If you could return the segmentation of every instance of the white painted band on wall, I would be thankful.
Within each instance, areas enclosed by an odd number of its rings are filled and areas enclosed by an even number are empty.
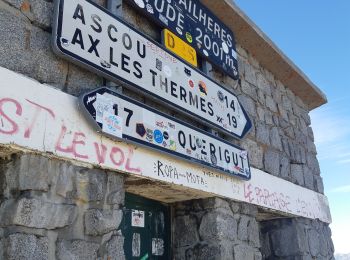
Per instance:
[[[74,160],[108,169],[144,177],[207,192],[211,194],[257,205],[291,215],[300,216],[312,219],[319,219],[330,224],[331,220],[327,197],[323,195],[294,184],[253,168],[251,181],[242,181],[236,178],[232,178],[216,172],[212,172],[203,167],[169,157],[151,150],[111,140],[98,134],[87,124],[77,108],[77,98],[50,87],[41,84],[24,76],[0,67],[0,145],[54,155],[67,160]],[[161,165],[170,165],[176,169],[176,174],[165,173]]]

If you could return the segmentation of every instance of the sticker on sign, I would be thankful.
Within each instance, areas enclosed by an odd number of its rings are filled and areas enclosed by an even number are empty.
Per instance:
[[[89,122],[94,126],[96,130],[112,138],[116,138],[121,139],[159,151],[164,152],[176,157],[214,169],[231,176],[236,176],[246,179],[250,179],[250,169],[248,155],[246,151],[212,135],[179,120],[157,111],[143,104],[133,100],[127,97],[116,93],[107,88],[99,88],[82,96],[79,104]],[[98,114],[108,115],[106,120],[98,121]],[[103,104],[98,104],[99,100],[103,100]],[[103,108],[103,111],[98,111],[97,108]]]
[[[162,37],[165,47],[172,52],[182,58],[189,63],[194,66],[197,67],[198,64],[197,59],[197,55],[195,49],[185,42],[180,38],[165,28],[162,32]]]
[[[53,34],[54,49],[56,53],[113,81],[123,82],[126,86],[149,96],[161,103],[172,108],[224,133],[237,138],[243,138],[251,128],[251,122],[243,108],[234,94],[178,58],[159,44],[137,31],[125,22],[109,13],[106,9],[90,1],[84,0],[56,0],[56,19]]]
[[[234,34],[228,27],[205,6],[199,0],[127,0],[130,4],[160,25],[162,28],[166,28],[175,33],[194,48],[206,59],[208,60],[219,69],[233,78],[238,80],[238,65]]]

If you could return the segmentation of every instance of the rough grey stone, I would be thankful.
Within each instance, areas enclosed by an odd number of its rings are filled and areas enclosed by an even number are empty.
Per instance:
[[[304,185],[303,167],[302,165],[298,164],[291,164],[291,177],[292,181],[299,185]]]
[[[202,202],[203,209],[219,209],[217,208],[228,210],[226,211],[230,211],[230,204],[225,200],[217,197],[213,197],[213,198],[204,199],[200,202]]]
[[[107,252],[105,257],[109,260],[123,260],[125,259],[124,250],[124,237],[120,236],[114,236],[108,241],[107,246]]]
[[[316,141],[314,140],[314,136],[313,129],[311,127],[308,127],[308,136],[311,140],[312,142]]]
[[[313,174],[318,175],[320,175],[320,168],[319,163],[316,157],[316,155],[309,153],[308,152],[306,156],[307,164],[311,170],[312,170]]]
[[[30,0],[31,5],[30,6],[30,10],[32,14],[32,18],[30,17],[31,20],[36,24],[41,27],[45,28],[49,28],[51,25],[51,18],[53,14],[53,3],[40,0]]]
[[[247,81],[243,80],[241,82],[241,86],[242,92],[246,94],[250,97],[256,101],[257,99],[257,93],[256,88],[248,83]]]
[[[30,43],[29,47],[32,54],[32,58],[35,63],[34,69],[35,74],[33,75],[35,79],[41,82],[48,83],[63,87],[65,83],[68,70],[68,66],[66,62],[59,58],[52,52],[51,45],[51,34],[33,26],[30,33]]]
[[[238,98],[242,106],[246,111],[248,114],[254,117],[256,116],[255,105],[254,101],[249,97],[248,96],[240,95]]]
[[[85,230],[85,234],[95,236],[103,235],[113,230],[119,229],[118,228],[122,220],[123,214],[121,210],[106,210],[94,209],[90,209],[85,212],[84,218]]]
[[[271,129],[270,136],[271,146],[281,151],[283,150],[282,146],[281,137],[279,131],[280,130],[276,127],[274,127]]]
[[[263,91],[265,94],[266,92],[267,97],[272,95],[271,90],[270,84],[269,83],[265,77],[262,73],[258,73],[256,74],[257,82],[257,87]]]
[[[287,157],[282,155],[280,161],[280,173],[281,177],[285,179],[289,179],[290,173],[290,159]]]
[[[321,176],[315,175],[314,176],[314,186],[316,191],[320,193],[324,194],[324,189],[323,180]]]
[[[257,116],[260,121],[264,121],[265,119],[265,115],[266,111],[262,108],[263,107],[257,106]]]
[[[238,227],[237,236],[239,240],[243,241],[247,241],[248,239],[248,228],[251,218],[244,215],[243,214],[239,220],[238,225]]]
[[[268,127],[265,126],[267,125],[260,123],[259,122],[256,126],[256,135],[257,141],[264,144],[268,144],[270,143],[269,138],[269,131]]]
[[[56,255],[57,259],[60,260],[96,260],[97,258],[97,251],[99,247],[99,245],[95,243],[85,241],[81,240],[75,240],[71,241],[65,240],[58,240],[57,244]]]
[[[5,251],[4,244],[4,239],[1,239],[0,237],[0,259],[5,259],[4,252],[5,254],[4,249]]]
[[[223,255],[225,253],[222,246],[217,244],[206,244],[202,245],[198,245],[193,249],[186,250],[186,254],[185,259],[196,259],[201,260],[210,259],[212,260],[229,259]],[[231,254],[232,256],[232,251]]]
[[[271,126],[274,125],[274,122],[272,113],[270,111],[266,111],[265,118],[265,122],[266,124]]]
[[[232,216],[227,214],[223,214],[220,212],[212,211],[214,212],[210,212],[203,216],[202,220],[200,225],[199,232],[201,238],[206,241],[217,240],[222,241],[220,240],[225,240],[234,241],[237,236],[237,222]]]
[[[247,215],[254,217],[256,217],[256,216],[258,212],[257,206],[256,206],[252,204],[244,203],[240,203],[241,207],[241,213]]]
[[[53,229],[60,228],[67,226],[72,224],[76,216],[76,211],[75,206],[70,205],[58,204],[51,203],[36,199],[31,199],[23,198],[17,201],[10,200],[5,201],[1,206],[0,211],[0,216],[5,216],[0,221],[2,226],[7,225],[16,225],[35,228]]]
[[[187,215],[185,216],[177,217],[175,220],[174,236],[175,240],[174,243],[175,247],[181,247],[190,246],[196,244],[199,240],[199,236],[197,230],[197,222],[194,216],[191,216]]]
[[[49,159],[45,158],[45,157],[27,154],[20,157],[20,161],[14,163],[20,163],[20,167],[18,173],[18,178],[19,184],[18,188],[21,190],[35,190],[48,191],[48,181]]]
[[[233,250],[234,252],[234,259],[249,259],[254,260],[255,254],[255,249],[249,246],[245,245],[236,245]]]
[[[262,90],[259,89],[257,93],[258,93],[258,101],[261,105],[265,106],[266,105],[266,101],[265,94]]]
[[[244,66],[244,70],[245,80],[251,84],[255,86],[257,86],[257,81],[254,67],[252,66],[247,62],[243,62]]]
[[[289,111],[293,111],[292,104],[292,103],[288,97],[286,96],[282,96],[282,105],[285,110]]]
[[[307,250],[306,245],[307,247],[307,240],[306,236],[302,234],[300,230],[298,230],[296,226],[286,226],[278,230],[271,231],[271,241],[274,255],[278,257],[296,256],[300,256]]]
[[[307,151],[315,154],[317,153],[316,146],[315,144],[311,139],[307,138]]]
[[[304,179],[305,187],[309,189],[314,189],[314,180],[312,172],[308,167],[304,165],[303,167]]]
[[[33,77],[35,67],[33,62],[33,58],[29,49],[29,42],[31,25],[25,16],[20,13],[20,11],[1,2],[0,3],[0,25],[1,23],[0,32],[0,58],[0,66],[4,67],[11,70],[28,75]]]
[[[273,175],[277,176],[279,175],[280,167],[280,154],[274,150],[268,149],[265,153],[264,160],[265,170]]]
[[[272,112],[276,112],[278,111],[276,102],[275,102],[271,96],[266,96],[266,104],[267,108],[269,108]]]
[[[110,172],[109,171],[107,175],[108,179],[107,187],[108,187],[107,203],[112,205],[116,204],[123,205],[124,203],[125,196],[124,183],[124,179],[122,175],[118,175],[114,173]]]
[[[248,151],[248,155],[249,159],[251,165],[255,166],[257,168],[262,169],[263,167],[263,148],[260,146],[255,142],[249,139],[245,139],[242,143],[242,148]]]
[[[255,218],[254,218],[252,219],[251,219],[248,230],[248,236],[249,244],[254,247],[259,248],[260,246],[259,229],[259,225]]]
[[[45,237],[37,237],[34,235],[18,233],[10,235],[7,239],[7,260],[20,260],[24,259],[29,260],[44,260],[48,259],[49,254],[48,249],[48,239]]]
[[[79,170],[75,174],[75,185],[74,189],[72,193],[73,198],[81,200],[86,202],[103,200],[104,196],[105,189],[106,183],[106,173],[101,170],[94,169],[76,168]]]
[[[316,257],[320,252],[320,236],[318,232],[312,229],[308,231],[308,241],[310,250],[310,254],[314,257]]]
[[[96,76],[96,74],[90,72],[84,69],[78,67],[72,64],[69,64],[68,76],[67,81],[67,91],[69,94],[76,95],[76,96],[93,89],[103,84],[103,80],[102,77]]]

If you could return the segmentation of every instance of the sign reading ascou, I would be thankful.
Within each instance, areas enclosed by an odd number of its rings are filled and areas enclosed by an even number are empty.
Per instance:
[[[232,176],[236,176],[246,179],[250,179],[250,167],[247,152],[227,142],[178,120],[155,110],[143,104],[133,100],[127,97],[116,93],[107,88],[100,88],[83,95],[80,101],[80,105],[88,120],[95,126],[96,130],[105,134],[113,138],[123,139],[131,142],[149,147],[189,161],[215,169]]]
[[[172,31],[198,51],[204,57],[214,64],[218,68],[235,79],[238,79],[238,69],[237,56],[233,32],[224,24],[207,8],[198,0],[128,0],[128,2],[154,20],[163,27]]]
[[[56,53],[101,75],[113,81],[117,80],[127,84],[126,86],[149,96],[164,104],[173,108],[225,133],[237,138],[242,138],[251,129],[251,122],[243,108],[234,94],[207,77],[197,69],[193,69],[184,62],[152,40],[134,29],[126,23],[111,14],[105,9],[91,1],[83,0],[56,0],[56,18],[53,36],[54,48]]]

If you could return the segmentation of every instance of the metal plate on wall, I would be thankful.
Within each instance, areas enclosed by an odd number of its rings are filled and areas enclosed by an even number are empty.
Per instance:
[[[210,10],[197,0],[128,0],[132,5],[159,24],[159,25],[172,31],[198,51],[204,58],[208,59],[211,63],[234,79],[238,79],[238,66],[234,35],[232,31],[213,14]]]
[[[134,29],[129,25],[100,6],[90,1],[84,0],[56,0],[55,14],[56,19],[53,34],[53,46],[56,53],[111,80],[126,83],[126,86],[149,96],[162,103],[190,116],[194,119],[199,121],[224,133],[237,138],[243,138],[251,128],[251,121],[234,94],[209,78],[197,69],[193,69],[184,62],[152,40]]]
[[[151,148],[161,152],[165,152],[169,154],[219,171],[232,176],[236,176],[246,179],[250,179],[250,167],[247,152],[242,149],[201,130],[155,110],[143,104],[133,100],[127,97],[116,93],[107,88],[100,88],[83,95],[80,100],[80,105],[85,115],[98,131],[113,138],[118,138]]]

